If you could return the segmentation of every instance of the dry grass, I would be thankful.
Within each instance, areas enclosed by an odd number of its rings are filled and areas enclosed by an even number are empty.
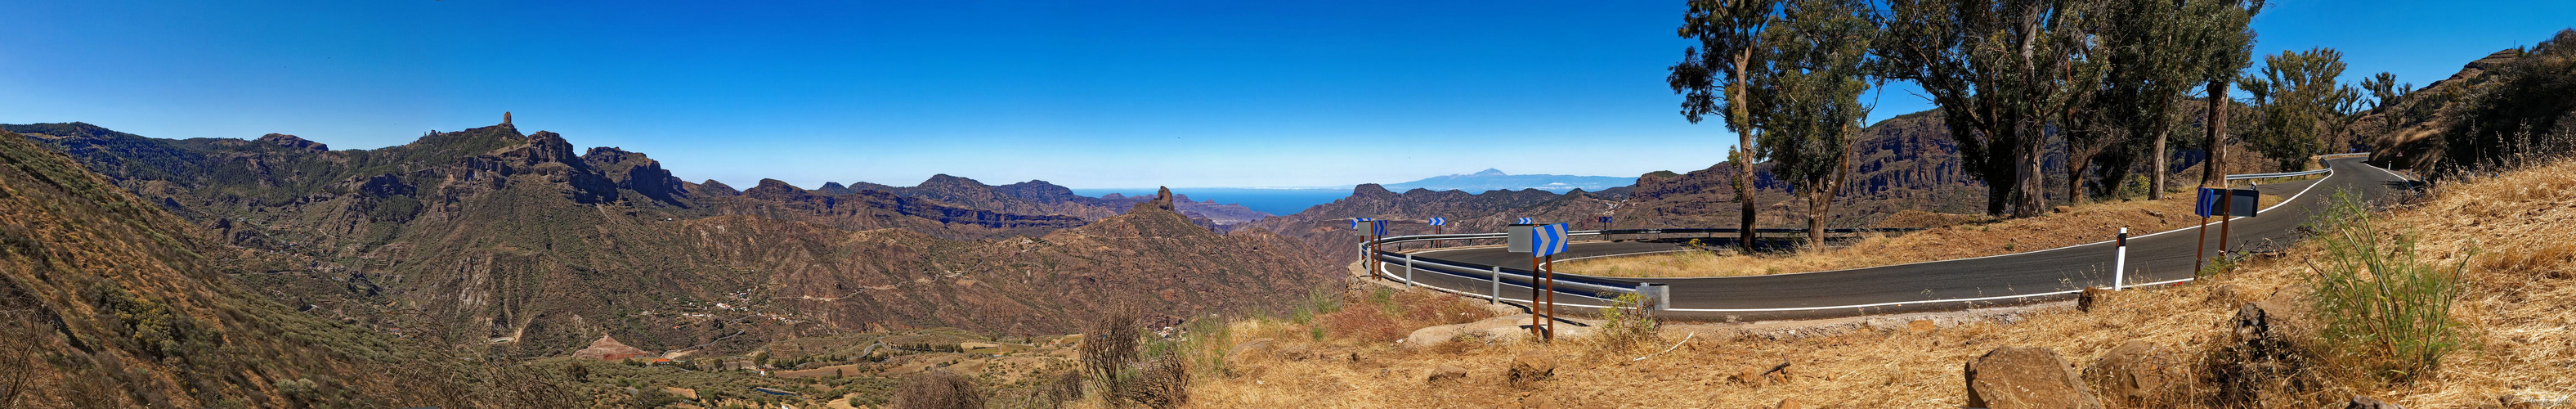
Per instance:
[[[2191,227],[2202,220],[2192,214],[2192,201],[2183,194],[2165,199],[2100,202],[2073,207],[2071,211],[2030,218],[1987,221],[1950,225],[1894,237],[1868,237],[1846,246],[1790,253],[1722,254],[1707,252],[1681,252],[1567,261],[1554,265],[1566,272],[1615,277],[1709,277],[1763,275],[1834,270],[1997,255],[2075,245],[2113,239],[2119,227],[2129,227],[2134,235]],[[2264,195],[2260,206],[2276,205],[2283,197]]]
[[[2134,339],[2201,357],[2229,336],[2226,325],[2238,305],[2286,290],[2297,295],[2320,252],[2310,245],[2247,261],[2236,273],[2188,285],[2120,292],[2105,298],[2092,314],[2050,308],[2028,312],[2017,324],[1971,323],[1927,332],[1866,330],[1801,338],[1734,337],[1708,331],[1673,352],[1634,362],[1647,351],[1611,352],[1577,339],[1551,346],[1516,342],[1454,343],[1435,348],[1414,348],[1339,338],[1304,343],[1305,325],[1269,320],[1235,322],[1236,333],[1302,342],[1298,347],[1357,354],[1361,359],[1288,359],[1259,353],[1233,357],[1241,375],[1194,383],[1193,403],[1213,407],[1496,407],[1547,401],[1558,407],[1767,407],[1792,398],[1809,407],[1902,408],[1951,408],[1963,405],[1960,364],[2001,346],[2046,346],[2076,365],[2088,365],[2114,347]],[[2366,395],[2410,407],[2479,407],[2509,395],[2546,401],[2576,395],[2576,314],[2568,311],[2576,299],[2576,247],[2564,238],[2576,224],[2576,164],[2560,164],[2443,188],[2436,198],[2386,213],[2392,225],[2413,226],[2429,262],[2456,262],[2472,245],[2484,251],[2466,272],[2468,288],[2450,313],[2468,327],[2469,349],[2444,357],[2441,371],[2407,384],[2385,384],[2359,371],[2326,367],[2312,375],[2327,382],[2325,387],[2264,403],[2314,408],[2355,395]],[[1509,389],[1500,378],[1516,354],[1535,348],[1562,357],[1555,379],[1533,390]],[[1733,374],[1790,364],[1778,381],[1739,382]],[[1427,383],[1424,377],[1444,364],[1468,370],[1464,382]],[[2194,384],[2182,393],[2209,397],[2212,387]],[[1657,343],[1668,347],[1683,337],[1669,329]]]

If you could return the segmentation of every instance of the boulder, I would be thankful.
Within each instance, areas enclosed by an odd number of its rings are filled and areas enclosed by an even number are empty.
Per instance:
[[[1964,372],[1968,391],[1967,407],[1999,409],[2044,408],[2075,408],[2098,409],[2103,405],[2088,388],[2084,388],[2070,372],[2071,367],[2052,350],[2038,347],[2003,347],[1992,351],[1965,366]]]
[[[2342,407],[2345,409],[2403,409],[2403,407],[2395,404],[2383,402],[2366,396],[2354,396]]]
[[[1439,385],[1445,382],[1453,382],[1463,380],[1467,375],[1467,370],[1463,368],[1453,365],[1443,364],[1433,370],[1426,379],[1427,382],[1434,385]]]
[[[2164,407],[2162,400],[2173,388],[2188,382],[2184,359],[2172,350],[2158,347],[2142,341],[2130,341],[2112,349],[2084,370],[2085,380],[2095,386],[2104,398],[2127,407]]]
[[[1514,357],[1506,376],[1508,383],[1515,387],[1533,387],[1538,382],[1544,381],[1552,378],[1557,364],[1557,360],[1553,353],[1543,349],[1532,349],[1523,351]]]
[[[2111,289],[2102,287],[2089,287],[2083,289],[2079,296],[2077,306],[2079,312],[2091,312],[2105,300],[2112,293]]]

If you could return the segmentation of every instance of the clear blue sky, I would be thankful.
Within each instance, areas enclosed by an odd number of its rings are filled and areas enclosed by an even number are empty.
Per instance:
[[[1039,178],[1074,187],[1199,186],[1313,186],[1402,181],[1494,167],[1510,172],[1629,176],[1656,170],[1697,170],[1718,161],[1733,138],[1716,125],[1683,122],[1661,77],[1686,44],[1672,35],[1682,1],[1411,1],[1383,2],[1082,1],[708,2],[409,0],[240,2],[20,1],[1,3],[0,123],[83,121],[153,137],[252,137],[271,132],[296,134],[344,149],[398,145],[428,132],[496,124],[502,111],[514,111],[522,130],[557,130],[581,146],[617,146],[650,154],[687,179],[720,179],[736,186],[771,177],[812,188],[827,180],[909,185],[938,172],[1002,183]],[[2576,1],[2456,2],[2279,0],[2258,19],[2262,52],[2325,46],[2344,50],[2352,77],[2387,70],[2418,86],[2453,73],[2461,63],[2496,50],[2536,42],[2576,21]],[[1928,108],[1918,98],[1893,89],[1881,98],[1880,117]]]

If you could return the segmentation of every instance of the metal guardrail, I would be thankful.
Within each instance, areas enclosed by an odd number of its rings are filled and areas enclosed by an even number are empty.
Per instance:
[[[1377,251],[1372,261],[1393,267],[1399,267],[1494,283],[1488,294],[1475,294],[1422,284],[1407,273],[1383,278],[1405,283],[1409,286],[1420,286],[1498,301],[1508,300],[1525,301],[1503,297],[1499,288],[1506,284],[1525,289],[1538,285],[1533,273],[1528,269],[1413,257],[1405,253]],[[1658,284],[1589,276],[1560,274],[1555,279],[1559,293],[1606,300],[1627,293],[1644,293],[1660,298],[1668,296]],[[1568,236],[1594,236],[1644,234],[1736,234],[1743,230],[1735,228],[1677,228],[1673,229],[1621,229],[1570,231]],[[1508,233],[1464,233],[1384,237],[1374,242],[1379,245],[1440,240],[1507,239]],[[1827,233],[1844,234],[1906,232],[1923,230],[1918,228],[1826,228]],[[1808,229],[1790,228],[1756,228],[1755,233],[1806,233]],[[1604,308],[1608,306],[1574,303],[1558,303],[1566,306]],[[1359,253],[1368,254],[1369,240],[1357,245]],[[1663,301],[1658,306],[1669,306],[1668,300]]]
[[[1495,282],[1496,288],[1491,294],[1477,294],[1429,285],[1423,286],[1435,290],[1498,300],[1529,301],[1501,297],[1499,285],[1507,282],[1525,288],[1531,281],[1527,271],[1443,260],[1406,257],[1403,253],[1380,252],[1376,262],[1402,262],[1413,269]],[[1873,308],[1912,305],[1984,302],[2062,296],[2080,293],[2081,289],[2037,293],[1954,299],[1902,301],[1855,305],[1771,308],[1695,309],[1670,308],[1669,292],[1656,285],[1651,294],[1661,300],[1656,305],[1659,310],[1687,312],[1783,312]],[[1380,239],[1379,244],[1430,240],[1483,239],[1508,238],[1504,233],[1479,233],[1475,234],[1455,234],[1396,236]],[[1568,232],[1572,235],[1682,233],[1736,233],[1740,229],[1627,229]],[[1560,276],[1560,284],[1574,283],[1568,286],[1600,291],[1597,295],[1611,295],[1605,293],[1639,293],[1646,288],[1622,288],[1602,283],[1575,282],[1575,278],[1589,278]],[[2332,172],[2330,168],[2312,171],[2259,174],[2227,175],[2228,180],[2236,180],[2299,176]],[[2191,282],[2196,278],[2179,279],[2124,285],[2128,287],[2143,287]],[[1831,229],[1830,232],[1847,233],[1911,231],[1920,229]],[[1566,306],[1592,308],[1610,308],[1605,305],[1591,305],[1575,303],[1558,303]],[[1804,232],[1804,229],[1757,229],[1757,232]],[[1407,277],[1391,277],[1411,285],[1421,285]],[[1366,255],[1369,242],[1363,240],[1358,250]],[[2284,200],[2271,208],[2288,205],[2293,200]],[[2304,189],[2291,197],[2305,196],[2309,189]],[[2148,234],[2147,236],[2183,231],[2173,230]],[[1621,282],[1625,280],[1603,280]]]
[[[2288,177],[2302,176],[2327,173],[2332,169],[2320,169],[2316,170],[2293,172],[2245,174],[2226,175],[2224,180],[2237,180],[2258,179]]]

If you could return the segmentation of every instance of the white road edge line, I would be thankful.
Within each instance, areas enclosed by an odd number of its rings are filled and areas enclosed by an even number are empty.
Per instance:
[[[1804,311],[1893,306],[1908,304],[1950,303],[2026,298],[2080,293],[2083,289],[2076,289],[2052,292],[2018,295],[1956,299],[1928,300],[1822,307],[1765,308],[1761,309],[1694,309],[1668,308],[1664,311],[1693,312],[1763,312]],[[2325,179],[2321,178],[2300,192],[2265,210],[2269,210],[2290,203],[2310,191]],[[2140,287],[2171,284],[2192,281],[2197,278],[2180,279],[2132,285],[2129,287]],[[2155,234],[2160,234],[2183,230],[2179,229]],[[2333,177],[2333,172],[2329,172],[2328,178]],[[2378,167],[2363,163],[2364,166]]]
[[[1667,308],[1663,311],[1692,312],[1762,312],[1805,311],[1892,306],[1909,304],[1952,303],[2025,298],[2080,293],[2081,289],[2041,293],[1959,299],[1925,300],[1838,306],[1747,309],[1699,309]],[[2103,241],[2028,252],[1968,258],[1868,267],[1866,268],[1877,268],[1908,265],[1988,258],[2051,251],[2097,244],[2107,243],[2111,241]],[[2329,165],[2328,177],[2319,179],[2297,193],[2270,207],[2262,210],[2267,212],[2293,202],[2311,191],[2325,180],[2337,175]],[[2163,285],[2192,281],[2196,278],[2181,279],[2130,285],[2132,287]],[[2186,230],[2192,228],[2183,228],[2134,237],[2138,238]],[[1443,291],[1463,294],[1467,293],[1450,290],[1432,285],[1423,286]],[[1858,270],[1858,269],[1839,270],[1799,273],[1792,274],[1808,274],[1828,272]],[[2360,165],[2366,166],[2386,172],[2386,169],[2370,165],[2365,162]],[[1607,308],[1602,306],[1578,305],[1573,306],[1595,308]],[[2389,171],[2390,175],[2407,180],[2412,180]],[[1706,277],[1697,279],[1737,278],[1739,277]],[[1496,297],[1503,300],[1530,301]],[[2221,221],[2243,218],[2244,217],[2232,217]],[[1479,298],[1485,298],[1485,295],[1473,295]],[[1769,276],[1790,275],[1790,274],[1769,275]]]

